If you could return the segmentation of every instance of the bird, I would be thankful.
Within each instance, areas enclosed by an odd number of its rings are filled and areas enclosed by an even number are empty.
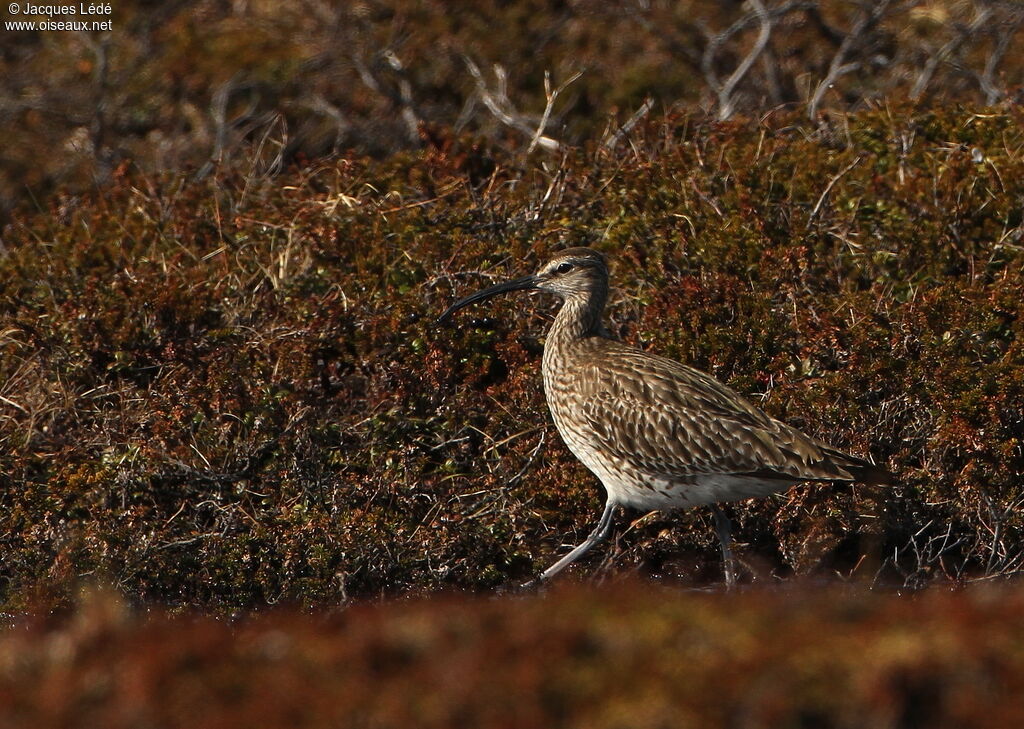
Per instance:
[[[765,414],[750,401],[709,374],[679,362],[632,347],[613,338],[602,321],[609,290],[609,269],[605,254],[585,246],[560,249],[533,274],[494,285],[455,301],[438,318],[439,325],[450,321],[457,311],[504,293],[540,290],[563,300],[545,339],[541,366],[545,397],[554,423],[567,448],[598,478],[606,492],[605,506],[596,526],[586,539],[527,584],[547,582],[609,536],[618,506],[648,511],[682,509],[710,506],[721,547],[725,583],[732,587],[736,578],[731,546],[731,523],[717,504],[776,494],[802,482],[859,482],[867,484],[892,484],[893,474],[867,460],[849,454]]]

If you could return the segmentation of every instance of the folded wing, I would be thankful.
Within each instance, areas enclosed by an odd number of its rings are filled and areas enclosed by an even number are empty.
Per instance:
[[[886,482],[891,475],[863,460],[837,450],[763,413],[739,394],[699,370],[604,339],[590,341],[607,350],[602,357],[582,357],[578,361],[585,362],[573,377],[585,398],[580,412],[602,451],[643,471],[683,479],[705,475],[746,475],[791,481],[824,480]]]

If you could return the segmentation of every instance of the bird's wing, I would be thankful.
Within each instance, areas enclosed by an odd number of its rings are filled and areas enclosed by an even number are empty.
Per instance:
[[[827,446],[764,414],[736,392],[706,374],[669,359],[654,356],[605,339],[602,357],[586,358],[575,375],[585,397],[581,413],[602,450],[646,471],[683,478],[711,474],[750,474],[765,478],[800,480],[832,479],[849,481],[854,476],[824,450]]]

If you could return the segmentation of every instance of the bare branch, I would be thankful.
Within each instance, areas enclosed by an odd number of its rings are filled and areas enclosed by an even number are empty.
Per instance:
[[[755,9],[739,19],[725,30],[709,39],[701,60],[701,67],[707,82],[718,97],[719,119],[726,119],[735,111],[735,103],[733,97],[736,86],[746,77],[754,63],[764,52],[770,39],[772,23],[783,18],[791,13],[809,11],[816,8],[816,3],[803,0],[785,3],[775,8],[767,9],[761,0],[748,0]],[[754,46],[724,83],[720,83],[714,67],[714,59],[719,49],[734,36],[759,23],[760,31]]]
[[[854,161],[849,164],[842,170],[834,176],[830,180],[821,194],[808,219],[807,227],[809,228],[819,213],[826,199],[835,183],[863,161],[863,157],[857,157]]]
[[[561,93],[581,76],[583,72],[578,72],[554,90],[550,89],[550,74],[545,74],[545,92],[547,101],[544,113],[536,126],[532,125],[525,116],[518,112],[507,95],[507,73],[501,65],[495,63],[494,70],[496,84],[494,89],[489,88],[478,66],[467,56],[462,57],[475,81],[479,96],[490,112],[502,123],[523,133],[531,138],[529,152],[539,146],[549,150],[558,150],[561,146],[560,142],[544,133],[556,100]]]
[[[1010,46],[1011,41],[1024,21],[1024,12],[1017,11],[1011,14],[1007,22],[1002,24],[1002,30],[999,34],[996,44],[986,61],[985,68],[979,76],[978,80],[985,97],[987,104],[993,104],[1003,96],[1003,91],[996,86],[995,79],[995,74]]]
[[[607,134],[602,143],[603,149],[612,149],[651,111],[655,104],[653,97],[648,97],[643,104],[616,132]]]
[[[951,56],[966,41],[986,23],[992,15],[993,11],[989,8],[983,8],[977,15],[970,25],[960,31],[929,58],[921,72],[916,79],[910,93],[910,99],[918,100],[927,88],[937,68]]]
[[[817,112],[824,95],[841,76],[860,68],[860,62],[854,62],[846,63],[846,57],[857,43],[863,43],[866,35],[881,19],[891,4],[891,0],[881,0],[871,5],[871,9],[864,12],[856,24],[846,35],[831,62],[827,75],[817,86],[808,105],[808,117],[813,120],[817,116]]]
[[[766,47],[771,35],[771,20],[761,0],[748,0],[754,6],[756,16],[760,23],[759,35],[752,49],[729,77],[718,93],[718,120],[726,120],[731,116],[734,110],[734,103],[732,97],[735,88],[745,76]]]
[[[556,100],[561,93],[570,85],[582,76],[582,71],[578,71],[567,80],[552,91],[551,86],[550,71],[545,71],[545,78],[544,83],[545,87],[546,105],[540,121],[528,147],[528,152],[532,152],[540,141],[542,135],[547,125]]]
[[[351,57],[353,64],[360,78],[366,86],[375,92],[389,99],[399,110],[406,127],[409,139],[414,142],[419,142],[419,127],[420,121],[416,113],[411,84],[408,79],[407,71],[398,57],[391,49],[382,52],[381,56],[398,76],[397,91],[380,81],[370,68],[355,53]]]
[[[401,114],[405,123],[411,139],[418,140],[420,120],[415,112],[411,83],[408,79],[408,73],[398,57],[392,50],[386,50],[383,56],[390,66],[398,75],[398,102],[401,109]]]

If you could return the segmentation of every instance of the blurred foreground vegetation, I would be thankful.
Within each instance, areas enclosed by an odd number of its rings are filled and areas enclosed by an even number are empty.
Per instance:
[[[279,609],[228,624],[209,617],[137,616],[106,593],[87,595],[71,621],[41,621],[9,635],[0,646],[0,724],[12,727],[213,727],[454,727],[545,729],[552,727],[666,729],[678,727],[797,728],[915,727],[1001,729],[1024,723],[1024,627],[1020,620],[1024,599],[1019,587],[986,585],[962,592],[928,590],[900,599],[865,591],[790,585],[786,589],[705,595],[628,581],[615,587],[559,589],[547,596],[505,600],[445,598],[353,607],[342,615],[313,617]]]

